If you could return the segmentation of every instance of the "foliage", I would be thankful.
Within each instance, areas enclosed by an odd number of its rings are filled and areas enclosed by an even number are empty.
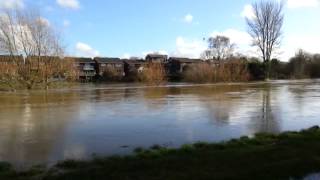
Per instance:
[[[288,69],[292,78],[300,79],[303,78],[320,78],[320,55],[315,54],[315,55],[310,54],[302,50],[300,50],[296,53],[295,57],[291,58],[288,64]]]
[[[145,69],[140,73],[138,74],[139,76],[139,80],[146,83],[151,84],[159,85],[160,84],[166,82],[166,72],[164,67],[163,64],[159,63],[149,63]]]
[[[102,75],[102,79],[105,81],[121,81],[123,77],[124,76],[120,73],[114,68],[106,68]]]
[[[306,73],[307,71],[309,76],[311,78],[320,78],[320,56],[319,54],[317,55],[313,55],[312,59],[309,62],[306,69]]]
[[[43,56],[39,57],[27,57],[24,63],[22,58],[19,63],[14,59],[18,57],[4,56],[0,56],[0,84],[3,84],[12,90],[21,89],[28,88],[26,89],[41,88],[47,88],[56,82],[62,81],[63,80],[72,81],[76,80],[78,76],[77,71],[74,67],[74,62],[71,60],[65,60],[58,57],[47,57]],[[7,58],[2,62],[1,58]]]
[[[288,67],[287,68],[287,63],[279,61],[278,59],[272,59],[270,63],[270,78],[273,79],[288,79],[290,77],[290,73]]]
[[[188,68],[184,74],[184,80],[192,82],[208,83],[211,82],[229,82],[248,81],[250,76],[247,68],[247,64],[245,61],[238,59],[230,59],[225,62],[221,64],[216,64],[207,62],[194,65]]]
[[[262,63],[259,59],[253,58],[249,60],[248,65],[248,69],[251,75],[251,80],[264,80],[265,78],[265,67],[264,63]]]

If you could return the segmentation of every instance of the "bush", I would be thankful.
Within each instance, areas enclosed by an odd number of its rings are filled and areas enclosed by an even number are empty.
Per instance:
[[[264,80],[266,76],[265,75],[265,67],[264,63],[260,61],[257,59],[251,59],[248,64],[248,69],[250,73],[251,77],[251,80]]]
[[[308,72],[309,77],[312,78],[320,78],[320,55],[314,55],[311,61],[308,63],[306,68],[306,72]]]
[[[250,75],[248,71],[247,64],[245,61],[236,59],[232,59],[228,61],[221,64],[206,63],[202,63],[194,65],[187,69],[184,74],[184,78],[186,81],[195,82],[207,83],[214,82],[232,82],[247,81],[250,79]]]
[[[40,88],[47,89],[58,82],[66,81],[71,82],[78,79],[78,72],[74,66],[74,59],[68,59],[68,60],[53,56],[30,56],[24,59],[22,56],[0,56],[0,85],[6,88],[11,90]]]
[[[270,73],[270,77],[273,79],[288,79],[290,77],[290,73],[287,66],[287,63],[283,62],[279,61],[281,60],[276,59],[272,59],[270,63],[271,63],[270,66],[271,66]]]
[[[121,81],[123,77],[121,73],[117,72],[117,70],[112,68],[109,68],[105,70],[102,75],[103,80],[108,81]]]
[[[200,82],[198,83],[213,82],[214,80],[214,68],[210,65],[212,64],[202,63],[201,64],[197,64],[192,66],[187,69],[186,70],[183,75],[184,80],[192,82]]]
[[[320,76],[320,55],[318,54],[313,55],[305,52],[303,50],[299,50],[295,57],[291,58],[289,63],[288,64],[288,68],[290,72],[292,78],[298,78],[296,79],[307,78],[319,78]]]
[[[139,74],[139,79],[141,82],[145,82],[145,83],[158,85],[162,83],[166,82],[166,74],[165,69],[162,64],[158,63],[149,63],[145,69],[144,69],[142,73]]]

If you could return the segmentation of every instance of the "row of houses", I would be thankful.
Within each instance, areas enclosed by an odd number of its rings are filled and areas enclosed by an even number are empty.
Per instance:
[[[79,79],[83,81],[89,81],[105,77],[106,74],[112,72],[114,76],[121,78],[129,77],[134,74],[141,73],[144,69],[150,63],[158,63],[162,64],[166,71],[168,76],[175,76],[183,73],[186,69],[194,64],[203,63],[204,61],[200,59],[192,59],[186,58],[170,57],[170,59],[167,55],[155,54],[149,54],[143,59],[137,59],[139,58],[131,59],[122,59],[118,58],[98,57],[93,58],[77,57],[64,57],[63,60],[69,60],[73,62],[75,67],[78,71]],[[13,60],[26,63],[28,62],[32,62],[32,59],[36,59],[38,57],[30,57],[24,58],[21,56],[0,56],[0,63],[9,63]],[[54,60],[60,57],[42,57],[42,60]]]
[[[78,64],[78,68],[80,72],[80,79],[85,80],[92,80],[98,77],[104,77],[105,73],[111,70],[117,75],[115,76],[129,77],[133,74],[141,73],[149,63],[161,63],[165,69],[168,76],[176,76],[184,72],[186,69],[194,64],[203,63],[204,61],[200,59],[192,59],[186,58],[170,57],[170,59],[167,55],[153,54],[148,54],[145,59],[128,59],[112,58],[100,57],[90,58],[86,58],[70,57]]]

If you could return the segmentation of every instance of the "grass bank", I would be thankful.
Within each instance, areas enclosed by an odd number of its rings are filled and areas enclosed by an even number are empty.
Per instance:
[[[266,134],[258,134],[253,138],[243,137],[226,142],[216,143],[198,143],[191,145],[185,145],[178,149],[168,149],[156,145],[147,150],[137,148],[134,155],[121,157],[110,157],[102,158],[97,157],[90,161],[75,161],[71,160],[58,163],[56,166],[48,170],[38,168],[34,168],[26,172],[17,172],[13,170],[9,164],[3,163],[0,166],[0,179],[32,179],[59,180],[69,180],[73,179],[80,180],[121,179],[157,180],[170,179],[174,180],[183,179],[269,179],[288,179],[292,177],[298,178],[314,172],[320,172],[320,127],[314,127],[298,132],[286,132],[278,135]]]

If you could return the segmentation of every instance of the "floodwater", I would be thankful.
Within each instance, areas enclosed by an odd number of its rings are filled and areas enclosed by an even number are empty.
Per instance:
[[[137,147],[149,147],[155,144],[171,147],[178,147],[183,144],[201,141],[217,142],[246,135],[250,136],[258,132],[268,132],[277,133],[289,130],[298,130],[320,124],[320,80],[302,80],[298,81],[273,81],[266,83],[201,85],[181,84],[174,84],[158,87],[148,87],[136,84],[98,85],[92,85],[88,84],[66,89],[43,91],[36,91],[0,92],[0,161],[9,161],[18,167],[39,164],[52,164],[60,160],[69,159],[83,159],[90,158],[93,154],[100,155],[127,154]]]

